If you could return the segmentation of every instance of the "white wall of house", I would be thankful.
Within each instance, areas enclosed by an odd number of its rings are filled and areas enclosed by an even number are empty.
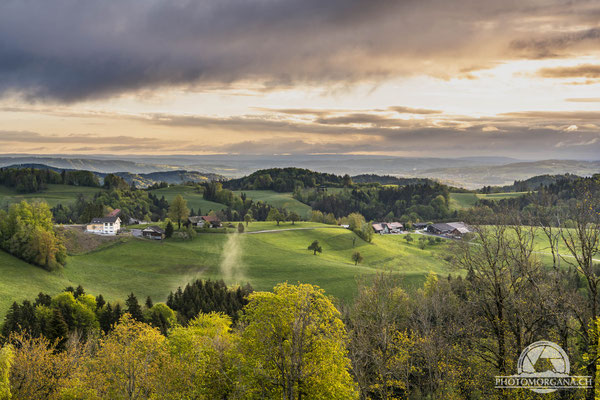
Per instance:
[[[91,233],[102,235],[107,235],[114,236],[120,231],[121,227],[121,221],[118,217],[115,223],[109,222],[102,223],[98,224],[91,224],[87,226],[87,231]]]

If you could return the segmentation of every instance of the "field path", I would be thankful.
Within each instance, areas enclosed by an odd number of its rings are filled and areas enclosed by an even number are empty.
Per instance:
[[[289,231],[307,230],[322,229],[345,229],[338,226],[333,226],[329,227],[314,227],[292,228],[276,229],[270,230],[265,230],[246,232],[243,234],[252,234],[271,233],[275,233]]]

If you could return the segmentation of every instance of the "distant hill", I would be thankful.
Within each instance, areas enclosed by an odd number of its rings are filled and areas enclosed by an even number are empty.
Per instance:
[[[165,182],[171,184],[181,184],[187,182],[203,182],[224,179],[221,175],[210,173],[205,173],[194,171],[176,170],[174,171],[166,171],[143,174],[134,174],[127,172],[118,172],[114,174],[121,177],[130,184],[135,181],[136,186],[140,188],[144,188],[152,185],[156,183]]]
[[[498,187],[492,187],[492,192],[518,192],[535,191],[544,186],[548,186],[559,181],[574,181],[580,178],[580,176],[566,173],[568,174],[550,175],[541,175],[532,177],[521,181],[517,180],[511,185],[509,185]]]
[[[223,187],[232,190],[273,190],[277,192],[293,192],[297,186],[308,188],[323,186],[333,186],[340,187],[344,185],[344,178],[337,175],[312,171],[307,169],[290,167],[286,168],[275,168],[259,170],[249,175],[242,178],[229,180],[223,183]]]
[[[102,173],[112,173],[124,171],[135,173],[148,173],[169,170],[177,170],[182,168],[176,166],[152,164],[120,160],[76,158],[43,157],[33,156],[23,156],[7,157],[0,157],[0,167],[4,167],[14,165],[42,165],[58,169],[83,170]]]
[[[504,165],[468,167],[450,168],[438,168],[419,171],[415,174],[419,176],[438,179],[446,183],[456,185],[460,185],[466,188],[474,189],[489,185],[494,186],[501,186],[514,184],[514,181],[526,180],[535,176],[565,174],[571,174],[581,176],[590,176],[596,173],[600,172],[600,161],[556,160],[545,160],[541,161],[512,163]]]
[[[401,185],[399,186],[414,184],[430,184],[435,182],[434,180],[427,178],[413,178],[399,177],[387,175],[366,174],[362,174],[351,177],[354,183],[378,183],[382,185]]]
[[[121,177],[129,184],[135,182],[136,186],[140,188],[144,188],[152,185],[156,183],[165,182],[169,184],[181,184],[187,182],[203,182],[213,180],[222,180],[223,176],[212,173],[206,173],[194,171],[178,170],[172,171],[165,171],[146,173],[114,172],[114,174]],[[74,169],[60,168],[43,164],[31,163],[11,165],[2,168],[31,168],[44,170],[45,169],[51,170],[56,172],[67,171],[77,171]],[[91,171],[102,181],[108,173]]]

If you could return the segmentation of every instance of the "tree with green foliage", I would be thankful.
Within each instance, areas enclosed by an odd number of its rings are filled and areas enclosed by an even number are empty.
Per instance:
[[[323,223],[324,219],[323,213],[321,211],[317,210],[312,210],[311,215],[311,222]]]
[[[165,237],[167,238],[171,238],[173,235],[174,231],[174,227],[171,221],[169,220],[166,226],[165,233]]]
[[[160,330],[163,335],[167,335],[168,331],[177,324],[176,313],[164,303],[157,303],[148,308],[144,312],[144,321],[156,328]],[[146,306],[149,304],[147,302]]]
[[[173,200],[169,208],[169,218],[172,220],[177,221],[178,225],[178,229],[181,229],[181,222],[189,217],[189,210],[187,207],[187,202],[181,195],[177,195]]]
[[[242,398],[234,395],[236,382],[235,372],[239,371],[240,359],[237,351],[238,335],[231,330],[232,321],[230,317],[221,313],[209,312],[211,313],[200,313],[185,327],[178,326],[169,333],[168,343],[171,353],[175,355],[180,369],[180,377],[181,385],[178,385],[177,396],[181,398],[198,399],[229,399]]]
[[[141,306],[140,306],[138,301],[136,297],[132,292],[128,297],[125,303],[126,305],[126,312],[130,314],[132,318],[136,320],[137,321],[142,321],[144,320]]]
[[[248,227],[249,223],[253,221],[253,216],[251,211],[248,211],[244,216],[244,220],[246,224],[246,227]]]
[[[355,263],[355,265],[363,261],[363,257],[359,251],[354,251],[352,255],[352,259]]]
[[[403,238],[407,243],[410,243],[415,240],[413,238],[410,234],[405,234]]]
[[[288,216],[288,221],[291,221],[293,226],[295,223],[295,222],[300,220],[300,217],[297,212],[291,211]]]
[[[371,224],[370,224],[366,222],[362,223],[360,231],[356,233],[364,240],[369,243],[373,240],[374,231]]]
[[[336,225],[337,223],[337,219],[336,219],[334,214],[333,213],[329,213],[325,215],[324,214],[324,218],[323,222],[326,224],[332,225]]]
[[[425,237],[421,235],[418,240],[418,247],[422,250],[424,250],[426,248],[428,241]]]
[[[237,229],[238,233],[243,233],[245,229],[243,223],[239,222],[241,223],[238,223]]]
[[[76,389],[80,392],[89,394],[87,396],[74,398],[144,399],[153,398],[167,398],[170,390],[168,383],[174,374],[170,373],[172,358],[166,345],[166,339],[157,329],[135,320],[126,314],[121,319],[113,331],[100,341],[100,347],[94,358],[94,362],[85,365],[80,378],[73,383],[84,386]]]
[[[284,220],[284,216],[281,214],[279,210],[275,208],[271,208],[267,217],[267,221],[276,221],[278,226],[280,222]]]
[[[14,357],[14,353],[11,345],[9,344],[2,347],[0,347],[0,400],[8,400],[11,398],[11,394],[9,376],[10,370]]]
[[[189,320],[201,313],[219,312],[229,315],[235,323],[237,320],[240,312],[247,303],[247,297],[253,291],[252,287],[248,284],[242,287],[230,288],[221,280],[217,281],[207,280],[197,280],[186,285],[183,289],[180,286],[175,292],[171,292],[167,299],[167,305],[177,313],[178,321],[182,324],[187,324]]]
[[[246,389],[245,398],[275,398],[288,400],[311,399],[337,399],[342,400],[357,399],[357,393],[349,371],[350,364],[345,346],[346,338],[346,331],[339,312],[322,290],[315,286],[306,284],[296,285],[280,284],[274,288],[273,292],[257,292],[250,295],[250,301],[245,310],[244,321],[246,326],[242,334],[240,346],[243,357],[242,387]]]
[[[150,309],[152,308],[154,304],[150,296],[147,296],[145,303],[145,305],[146,309]]]
[[[124,179],[116,175],[112,174],[108,174],[104,179],[104,188],[109,189],[109,190],[114,189],[126,191],[131,189],[130,187]]]
[[[308,247],[307,249],[310,250],[312,250],[314,255],[318,254],[317,253],[317,252],[322,253],[322,248],[318,240],[314,240]]]
[[[30,203],[23,201],[10,207],[8,213],[0,209],[0,248],[26,261],[40,266],[48,270],[55,270],[66,264],[66,250],[61,240],[55,233],[50,209],[47,203]]]

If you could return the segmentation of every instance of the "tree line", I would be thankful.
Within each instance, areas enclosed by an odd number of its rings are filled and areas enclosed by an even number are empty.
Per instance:
[[[234,325],[230,317],[221,313],[200,313],[185,325],[174,325],[164,336],[157,327],[138,320],[130,313],[125,313],[107,334],[83,336],[73,332],[62,342],[53,341],[44,336],[34,336],[26,332],[10,333],[0,351],[0,394],[7,394],[14,399],[228,399],[357,399],[358,391],[350,373],[350,362],[345,344],[347,335],[340,313],[323,291],[314,286],[280,284],[271,292],[255,292],[250,294],[239,324]],[[83,298],[82,302],[93,306],[92,299]]]
[[[22,168],[0,168],[0,185],[2,185],[13,188],[20,193],[33,193],[42,191],[46,189],[48,184],[61,184],[79,186],[87,186],[96,187],[100,186],[99,181],[95,174],[89,171],[68,171],[64,170],[60,173],[54,171],[50,169]]]
[[[331,192],[319,190],[302,190],[294,192],[294,198],[324,213],[331,213],[338,218],[354,213],[360,213],[368,220],[395,220],[416,222],[420,221],[441,220],[452,217],[456,213],[449,211],[449,187],[438,183],[432,184],[420,184],[395,187],[378,186],[368,187],[357,187],[336,192]]]
[[[323,186],[340,187],[352,185],[352,179],[347,175],[342,177],[337,175],[317,172],[306,169],[291,167],[286,168],[275,168],[259,170],[243,178],[234,179],[223,182],[224,187],[234,190],[273,190],[277,192],[292,192],[297,189],[312,188]]]
[[[54,229],[51,211],[46,203],[28,203],[23,201],[9,207],[8,212],[0,209],[0,248],[5,251],[25,261],[42,267],[48,270],[55,270],[66,264],[66,250],[61,239],[56,233]]]

